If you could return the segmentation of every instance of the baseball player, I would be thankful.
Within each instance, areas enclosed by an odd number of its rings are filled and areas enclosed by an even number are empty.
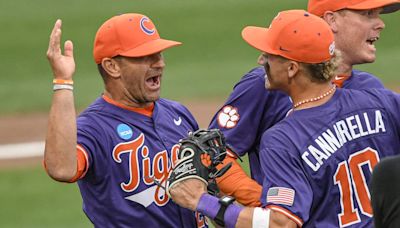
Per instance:
[[[227,156],[226,161],[232,161],[234,165],[224,176],[219,179],[219,186],[224,193],[235,196],[241,204],[255,206],[260,205],[261,185],[263,178],[260,165],[260,140],[263,132],[284,118],[293,105],[288,96],[276,91],[265,90],[265,71],[263,67],[258,67],[246,74],[235,86],[231,94],[225,103],[215,115],[210,124],[209,128],[219,128],[225,135],[228,143],[233,147],[240,156],[248,154],[252,180],[246,175],[234,158]],[[374,45],[379,38],[384,25],[379,14],[394,12],[400,8],[400,4],[398,0],[377,1],[365,0],[352,1],[348,0],[308,0],[308,11],[322,18],[330,25],[335,37],[336,48],[341,51],[342,61],[333,80],[337,87],[352,89],[384,88],[380,80],[372,74],[353,69],[353,65],[374,62],[376,49]],[[261,54],[257,63],[263,65],[267,59]]]
[[[374,224],[376,228],[389,228],[400,227],[400,178],[398,174],[400,173],[400,155],[397,156],[386,158],[379,162],[374,169],[371,182],[369,186],[371,195],[371,204],[373,209],[374,219]]]
[[[400,95],[384,89],[358,90],[349,90],[338,88],[330,82],[339,63],[335,51],[334,35],[329,25],[321,18],[302,10],[290,10],[281,12],[276,16],[268,28],[249,26],[242,31],[243,39],[254,47],[262,51],[265,59],[265,69],[269,89],[278,89],[288,94],[294,102],[293,111],[284,119],[266,131],[261,138],[260,155],[260,163],[264,175],[262,195],[262,208],[243,207],[233,204],[230,197],[216,198],[205,193],[205,184],[197,179],[182,182],[168,190],[174,200],[182,206],[199,211],[213,219],[223,220],[227,227],[372,227],[372,209],[370,204],[368,186],[372,170],[379,160],[385,157],[399,154],[400,138]]]
[[[165,65],[161,52],[165,49],[182,44],[179,42],[162,39],[152,21],[145,15],[130,13],[113,17],[100,26],[95,37],[93,55],[104,83],[105,91],[93,103],[76,118],[75,114],[73,90],[73,76],[75,69],[72,41],[65,41],[63,55],[60,48],[61,30],[61,20],[57,20],[51,34],[47,56],[54,74],[53,98],[49,118],[44,160],[48,175],[59,182],[78,182],[83,200],[83,210],[95,227],[207,227],[204,217],[189,210],[180,207],[171,201],[163,189],[157,186],[165,182],[178,150],[177,142],[190,131],[198,130],[198,125],[190,112],[182,105],[174,101],[160,98],[161,82]]]

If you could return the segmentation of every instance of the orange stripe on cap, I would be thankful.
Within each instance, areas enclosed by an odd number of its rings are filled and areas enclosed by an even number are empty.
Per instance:
[[[144,108],[139,108],[127,106],[123,104],[117,102],[103,94],[102,96],[105,101],[116,106],[126,110],[132,111],[149,117],[152,117],[152,115],[154,108],[154,103],[148,107]]]
[[[293,221],[300,227],[302,227],[303,223],[304,223],[303,220],[288,210],[282,207],[274,205],[270,205],[266,207],[268,208],[275,211],[279,212],[283,214],[289,218]]]

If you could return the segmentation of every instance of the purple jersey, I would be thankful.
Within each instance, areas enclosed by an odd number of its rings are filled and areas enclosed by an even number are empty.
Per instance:
[[[89,167],[85,176],[78,182],[83,200],[83,210],[96,227],[197,227],[196,214],[191,211],[178,206],[170,200],[164,190],[156,185],[154,181],[165,182],[172,163],[176,158],[178,147],[177,142],[182,138],[187,136],[188,131],[198,130],[198,125],[188,110],[179,103],[164,99],[158,100],[155,104],[152,117],[122,108],[108,102],[101,96],[78,117],[78,144],[83,147],[87,154]]]
[[[380,79],[370,73],[357,70],[353,70],[350,77],[345,81],[344,82],[342,88],[350,89],[354,89],[358,90],[374,88],[380,88],[378,89],[384,88],[384,86],[380,80]],[[335,78],[340,77],[339,75]]]
[[[369,227],[373,225],[368,185],[370,181],[372,170],[381,158],[393,155],[399,154],[400,142],[400,96],[390,91],[381,89],[374,89],[361,91],[353,90],[338,89],[331,99],[321,106],[295,111],[282,121],[266,131],[262,138],[260,155],[262,170],[266,174],[263,184],[263,193],[261,199],[263,205],[282,212],[304,227],[337,227],[342,226]]]
[[[282,92],[272,91],[265,89],[265,71],[263,67],[257,67],[246,74],[242,78],[235,86],[230,96],[223,106],[213,118],[209,128],[219,128],[224,133],[227,143],[231,145],[241,157],[248,153],[250,167],[252,178],[256,180],[259,184],[262,184],[263,176],[260,166],[259,152],[260,140],[262,135],[265,131],[284,118],[292,106],[289,97]],[[343,83],[343,88],[360,90],[370,88],[385,88],[378,78],[371,74],[353,69],[351,76]]]
[[[249,72],[236,84],[232,93],[224,105],[213,118],[209,128],[219,128],[224,133],[227,143],[232,146],[235,151],[241,156],[248,154],[252,177],[261,185],[263,177],[260,166],[259,153],[260,139],[263,132],[285,117],[292,105],[288,96],[279,91],[270,91],[265,89],[265,71],[263,67],[258,67]]]

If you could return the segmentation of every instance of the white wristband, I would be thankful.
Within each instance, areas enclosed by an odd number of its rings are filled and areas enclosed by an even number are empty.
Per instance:
[[[71,90],[71,91],[73,90],[73,86],[72,85],[62,84],[54,84],[53,87],[53,91],[62,90]]]
[[[270,209],[266,208],[266,209],[258,207],[255,207],[253,213],[252,224],[252,228],[268,228],[269,226],[270,213]]]

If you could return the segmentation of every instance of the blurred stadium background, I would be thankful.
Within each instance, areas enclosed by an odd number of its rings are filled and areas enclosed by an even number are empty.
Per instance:
[[[199,0],[195,1],[163,0],[122,0],[118,1],[108,0],[87,1],[75,0],[64,1],[44,0],[28,1],[16,0],[10,1],[2,0],[0,4],[0,27],[2,31],[0,38],[0,64],[2,71],[0,79],[0,119],[6,120],[16,116],[25,121],[29,121],[30,116],[45,115],[50,108],[52,75],[45,56],[50,32],[55,20],[60,17],[63,21],[63,41],[70,38],[74,43],[77,67],[75,77],[75,102],[80,111],[102,92],[102,84],[92,58],[92,42],[97,29],[105,20],[114,15],[129,12],[137,12],[145,14],[151,18],[157,26],[161,36],[184,42],[183,46],[169,50],[164,53],[167,65],[163,80],[162,96],[191,104],[202,103],[201,108],[194,106],[189,107],[198,116],[202,115],[201,110],[209,103],[215,111],[215,104],[221,104],[230,92],[233,86],[243,74],[256,65],[258,52],[242,41],[240,34],[243,27],[247,25],[267,26],[276,13],[282,10],[306,7],[307,0],[282,0],[278,1],[266,0],[227,0],[221,1]],[[80,194],[76,185],[63,184],[52,181],[44,172],[39,159],[25,167],[9,168],[13,166],[0,161],[0,227],[91,227],[90,223],[82,211]],[[378,50],[378,59],[375,63],[357,67],[380,76],[384,83],[391,89],[399,90],[400,80],[397,65],[400,61],[400,28],[400,12],[389,15],[382,15],[387,25],[377,44]],[[9,135],[13,132],[4,132],[5,128],[0,125],[1,135]],[[28,132],[33,129],[24,129],[24,125],[14,125]]]

